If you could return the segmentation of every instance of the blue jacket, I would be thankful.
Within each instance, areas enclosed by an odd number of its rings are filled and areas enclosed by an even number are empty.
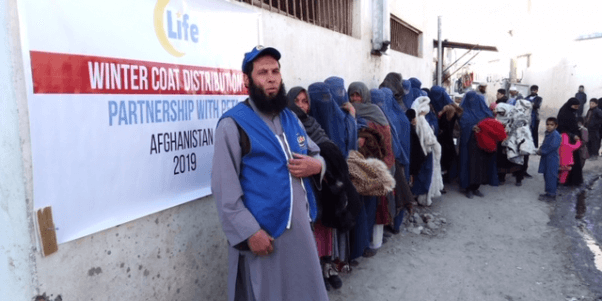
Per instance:
[[[284,149],[279,140],[261,118],[248,106],[248,105],[241,103],[225,113],[220,119],[230,117],[241,127],[248,136],[251,145],[249,153],[243,156],[240,177],[239,181],[244,192],[243,201],[246,207],[253,215],[262,228],[275,238],[279,237],[285,230],[291,218],[293,197],[292,192],[292,177],[287,166],[288,161]],[[280,118],[286,141],[292,153],[307,154],[307,134],[295,115],[288,108],[280,112]],[[303,185],[307,193],[307,199],[310,206],[310,218],[315,221],[317,211],[316,204],[311,186],[308,178],[303,178]]]
[[[544,140],[540,148],[541,154],[541,158],[538,171],[540,173],[546,173],[557,174],[559,167],[559,147],[561,143],[561,135],[555,130],[550,133],[546,132]]]

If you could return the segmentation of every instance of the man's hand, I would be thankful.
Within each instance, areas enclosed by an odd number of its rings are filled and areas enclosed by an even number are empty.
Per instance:
[[[288,167],[292,175],[298,178],[302,178],[314,175],[320,173],[322,169],[322,165],[320,161],[312,157],[300,154],[293,153],[293,158],[289,160]]]
[[[273,252],[274,250],[272,242],[275,240],[262,229],[259,230],[249,238],[247,242],[251,251],[258,256],[267,256]]]

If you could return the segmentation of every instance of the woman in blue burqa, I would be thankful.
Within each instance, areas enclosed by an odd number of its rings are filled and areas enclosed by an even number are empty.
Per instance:
[[[433,86],[429,93],[429,97],[431,100],[431,104],[438,117],[439,131],[436,135],[442,149],[441,162],[441,168],[444,175],[444,181],[449,182],[457,176],[457,154],[453,137],[453,133],[456,122],[462,113],[462,109],[455,103],[451,99],[443,87],[439,86]]]
[[[357,141],[357,132],[351,134],[356,138],[345,139],[348,132],[345,126],[345,113],[342,111],[330,92],[330,87],[324,83],[315,83],[309,86],[310,109],[309,115],[317,120],[328,136],[333,142],[338,141],[337,145],[342,152],[347,151],[343,156],[347,157],[349,151],[355,148],[346,145],[345,141]],[[346,235],[338,235],[334,241],[335,244],[334,251],[338,253],[340,260],[354,264],[358,262],[353,259],[360,257],[369,246],[371,231],[371,224],[367,216],[363,201],[361,198],[358,212],[355,219],[355,225],[349,232],[349,237],[343,237]],[[346,242],[340,242],[349,240],[349,250],[344,251],[340,250],[345,246]],[[328,127],[329,131],[325,131]]]
[[[426,88],[421,88],[422,84],[420,80],[413,77],[409,79],[411,88],[410,91],[410,97],[408,102],[409,104],[408,108],[411,108],[414,102],[418,97],[425,96],[429,96],[430,89]],[[433,128],[435,135],[439,132],[439,128],[437,116],[435,111],[431,108],[431,110],[425,117],[426,119]]]
[[[312,103],[311,104],[309,115],[316,119],[333,143],[339,147],[345,158],[347,157],[350,150],[357,148],[356,143],[357,138],[356,134],[350,134],[347,127],[353,127],[346,115],[340,108],[330,92],[329,86],[324,83],[314,83],[318,86],[314,86],[315,89],[319,88],[325,90],[324,99],[319,99],[315,96],[310,98]]]
[[[384,93],[384,99],[372,99],[373,103],[379,106],[385,114],[391,126],[393,148],[395,155],[395,170],[394,177],[396,181],[395,194],[395,202],[396,208],[394,220],[393,226],[384,228],[395,234],[399,233],[400,225],[403,220],[404,210],[411,211],[411,205],[414,198],[407,180],[409,177],[410,135],[411,125],[404,112],[400,107],[397,102],[392,91],[389,88],[383,87],[379,89]]]
[[[343,122],[345,130],[345,134],[343,138],[346,148],[343,152],[346,157],[350,150],[357,150],[358,147],[357,142],[357,133],[358,127],[355,116],[356,115],[354,107],[350,104],[343,78],[333,76],[326,79],[324,82],[329,88],[334,100],[345,115]]]
[[[410,78],[409,80],[405,81],[405,79],[402,83],[402,86],[405,93],[403,100],[403,101],[405,105],[408,109],[412,107],[414,100],[421,96],[423,96],[423,92],[420,87],[421,87],[421,81],[416,78]]]
[[[481,184],[488,184],[494,186],[498,186],[499,182],[498,180],[496,158],[495,153],[489,153],[478,147],[474,133],[478,130],[477,124],[485,118],[493,118],[493,113],[486,105],[483,98],[473,91],[469,91],[465,96],[460,105],[463,109],[463,113],[459,121],[461,131],[460,144],[460,166],[459,177],[460,187],[466,190],[466,197],[471,198],[475,195],[482,197],[484,196],[479,189]]]
[[[305,91],[302,87],[294,87],[288,92],[289,108],[297,115],[304,126],[309,137],[319,146],[327,168],[320,189],[316,189],[318,198],[319,210],[319,221],[314,224],[314,232],[322,265],[325,282],[327,289],[331,286],[336,289],[341,288],[342,282],[337,273],[337,269],[332,259],[339,259],[344,266],[349,259],[349,238],[348,233],[355,225],[356,219],[363,207],[359,196],[349,177],[349,171],[346,160],[338,146],[331,141],[331,137],[326,134],[317,120],[308,114],[313,111],[322,110],[329,110],[333,112],[339,110],[330,93],[328,86],[323,83],[315,83],[309,86],[309,104],[302,105]],[[327,124],[333,120],[321,120]]]

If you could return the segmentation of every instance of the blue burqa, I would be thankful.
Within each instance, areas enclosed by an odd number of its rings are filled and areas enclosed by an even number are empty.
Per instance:
[[[391,137],[392,147],[396,161],[400,162],[404,161],[408,161],[407,157],[404,153],[401,144],[400,137],[398,133],[398,124],[397,119],[392,113],[387,102],[392,94],[390,89],[386,88],[382,88],[378,90],[381,93],[371,93],[371,99],[372,103],[378,106],[382,110],[385,115],[390,126],[391,132]],[[385,93],[385,89],[388,91]]]
[[[460,187],[466,189],[470,184],[470,176],[469,155],[469,142],[471,138],[474,139],[473,134],[473,127],[479,123],[483,118],[493,117],[493,114],[485,103],[483,98],[474,91],[470,91],[466,93],[460,105],[465,110],[459,120],[459,124],[461,129],[461,134],[459,147],[460,149],[460,164],[459,177]],[[489,160],[488,171],[488,183],[496,187],[499,183],[497,175],[497,167],[496,160]]]
[[[399,143],[401,152],[400,157],[398,157],[396,153],[396,159],[404,168],[405,178],[409,180],[410,174],[409,164],[410,150],[410,135],[411,125],[406,115],[401,107],[397,102],[392,91],[388,88],[380,88],[385,97],[383,101],[376,101],[372,98],[372,102],[382,108],[389,121],[392,130],[393,138],[393,143]],[[403,211],[396,216],[395,215],[393,228],[398,231],[403,220]],[[396,191],[400,193],[402,191]]]
[[[431,101],[431,103],[436,113],[440,112],[443,108],[444,106],[452,103],[452,99],[451,98],[443,87],[439,86],[433,86],[430,91],[428,95]]]
[[[421,88],[421,81],[418,79],[414,77],[413,77],[409,79],[411,86],[411,88],[415,88],[420,90]]]
[[[358,139],[357,134],[358,126],[355,118],[345,110],[342,110],[345,116],[344,122],[345,132],[345,137],[344,137],[346,149],[342,151],[346,158],[349,151],[358,149]],[[332,95],[340,109],[344,104],[349,102],[347,92],[345,87],[344,80],[339,77],[333,76],[326,79],[325,83],[329,88]]]
[[[403,98],[403,101],[406,107],[409,109],[414,101],[414,100],[420,96],[419,91],[419,89],[412,89],[410,80],[405,80],[402,82],[402,86],[404,90],[405,94]]]
[[[308,92],[310,100],[310,110],[309,115],[316,119],[333,143],[339,147],[345,158],[347,157],[349,150],[346,143],[346,135],[347,131],[345,127],[345,115],[333,98],[329,87],[325,83],[319,82],[313,84],[308,87]]]
[[[382,105],[373,101],[373,102],[381,107],[387,116],[392,126],[395,130],[395,135],[396,135],[401,147],[401,152],[400,156],[395,158],[404,166],[406,171],[406,177],[409,177],[409,168],[410,146],[410,135],[411,125],[405,113],[396,101],[391,90],[387,88],[381,88],[380,90],[386,95]]]
[[[402,87],[404,91],[404,94],[410,93],[409,92],[411,88],[411,82],[408,80],[403,80],[402,83]]]
[[[404,104],[410,109],[413,103],[418,97],[422,96],[422,90],[414,88],[410,88],[410,90],[404,97]]]

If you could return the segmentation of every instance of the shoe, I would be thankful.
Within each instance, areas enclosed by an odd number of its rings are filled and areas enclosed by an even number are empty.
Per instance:
[[[392,235],[392,233],[387,231],[383,231],[383,238],[390,238]]]
[[[383,245],[388,242],[388,238],[384,237],[383,236],[382,243]]]
[[[330,291],[331,287],[331,286],[327,278],[323,278],[324,280],[325,287],[327,291]]]
[[[446,194],[447,192],[445,188],[440,191],[442,195],[443,194]]]
[[[355,267],[359,266],[359,262],[358,261],[354,259],[355,260],[351,260],[349,263],[349,264],[351,267]]]
[[[349,273],[353,270],[352,269],[349,264],[346,263],[342,261],[335,262],[336,265],[335,268],[339,273]]]
[[[483,195],[479,190],[476,190],[472,193],[475,195],[479,197],[484,197],[484,193]]]
[[[470,199],[474,198],[473,197],[473,192],[471,190],[467,190],[466,193],[466,197]]]
[[[518,186],[522,186],[522,182],[521,181],[517,181],[515,185]]]
[[[540,194],[538,199],[542,201],[551,202],[556,200],[556,197],[557,196],[546,193],[544,194]]]
[[[322,268],[323,270],[323,277],[325,280],[325,284],[328,282],[332,288],[337,289],[339,289],[342,285],[342,281],[338,275],[338,273],[332,263],[325,263]]]
[[[377,250],[368,248],[367,248],[362,255],[364,257],[369,258],[374,256],[375,254],[376,256]]]
[[[341,278],[337,275],[333,275],[327,279],[330,284],[333,287],[331,288],[337,289],[341,288],[343,283],[342,282]]]
[[[525,178],[529,178],[530,179],[534,177],[529,174],[525,172],[524,175]]]

